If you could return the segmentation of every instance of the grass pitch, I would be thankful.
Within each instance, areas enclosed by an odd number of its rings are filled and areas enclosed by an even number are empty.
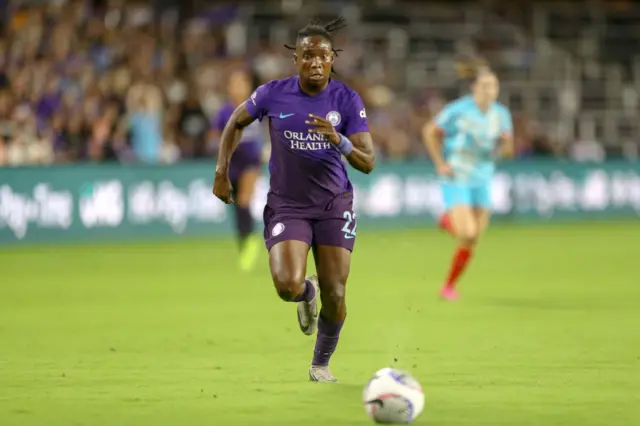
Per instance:
[[[454,247],[450,238],[431,230],[374,233],[363,228],[359,233],[348,290],[349,317],[331,368],[341,381],[337,386],[306,382],[314,339],[302,335],[297,328],[295,308],[278,300],[270,282],[265,252],[255,273],[244,275],[235,271],[235,244],[231,241],[194,241],[135,244],[20,248],[0,251],[0,426],[177,426],[239,426],[262,425],[338,426],[371,424],[361,405],[362,386],[374,371],[390,364],[409,370],[422,382],[427,397],[426,408],[417,424],[433,425],[586,426],[638,426],[640,420],[640,224],[628,223],[530,227],[496,227],[487,234],[461,284],[462,298],[458,303],[442,303],[436,296]]]

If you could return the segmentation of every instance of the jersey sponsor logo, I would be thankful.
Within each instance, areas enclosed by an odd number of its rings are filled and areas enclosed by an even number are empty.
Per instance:
[[[294,115],[294,113],[286,114],[285,114],[281,112],[279,116],[280,119],[284,119]]]
[[[283,233],[285,229],[285,225],[281,223],[277,223],[272,229],[272,236],[275,237]]]
[[[286,130],[283,133],[285,138],[289,140],[291,150],[317,151],[333,149],[332,144],[326,140],[326,136],[318,133],[301,132],[297,132]]]
[[[364,107],[359,113],[360,118],[367,118],[366,112]]]
[[[328,120],[334,127],[339,125],[341,121],[341,115],[336,111],[330,111],[326,116],[326,120]]]

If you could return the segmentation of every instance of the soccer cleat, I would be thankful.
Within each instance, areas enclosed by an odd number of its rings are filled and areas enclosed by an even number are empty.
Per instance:
[[[246,240],[240,254],[239,267],[242,272],[250,272],[255,266],[259,253],[260,243],[260,239],[255,235],[250,235]]]
[[[441,297],[446,300],[450,301],[454,301],[458,299],[459,297],[457,291],[453,288],[446,286],[445,286],[441,289],[440,293]]]
[[[330,382],[334,383],[338,381],[333,375],[327,366],[314,366],[312,365],[309,370],[309,380],[313,382]]]
[[[319,293],[319,288],[317,276],[311,275],[305,279],[313,286],[315,291],[313,299],[310,301],[302,301],[297,303],[297,314],[300,330],[306,335],[312,335],[316,332],[317,328],[319,311],[317,302]]]

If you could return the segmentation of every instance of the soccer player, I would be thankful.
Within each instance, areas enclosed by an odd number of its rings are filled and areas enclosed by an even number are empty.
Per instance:
[[[272,81],[260,87],[234,111],[223,132],[213,190],[214,194],[227,204],[233,202],[231,185],[228,175],[231,156],[243,130],[256,119],[268,121],[272,146],[269,164],[270,188],[264,212],[264,239],[268,250],[271,274],[277,293],[283,301],[297,303],[298,322],[302,332],[309,336],[318,331],[309,374],[310,381],[331,382],[337,381],[327,366],[335,350],[346,315],[345,291],[356,234],[356,219],[353,209],[353,190],[342,156],[356,169],[368,174],[374,169],[374,154],[363,102],[358,94],[343,83],[330,78],[337,51],[333,48],[332,33],[344,27],[344,20],[339,18],[325,25],[314,20],[298,32],[293,60],[298,72],[295,77]],[[313,252],[318,277],[305,277],[309,249]],[[317,297],[318,291],[322,305],[318,318]]]
[[[446,105],[432,123],[427,124],[423,130],[425,144],[441,179],[445,209],[445,213],[440,220],[440,226],[458,239],[458,244],[447,279],[441,290],[441,296],[448,300],[455,300],[458,296],[455,287],[458,280],[471,258],[479,237],[488,225],[491,212],[491,202],[490,187],[495,167],[495,153],[508,158],[513,155],[512,119],[508,108],[496,101],[499,91],[499,83],[496,75],[490,69],[482,68],[475,74],[472,86],[472,93]]]
[[[229,178],[234,192],[235,203],[234,204],[236,229],[239,241],[240,253],[239,266],[242,271],[248,271],[253,269],[259,252],[260,238],[254,234],[254,221],[251,214],[250,207],[254,192],[256,182],[260,175],[263,139],[262,129],[260,123],[256,121],[245,128],[231,159],[228,169]],[[214,132],[220,135],[236,108],[244,102],[252,92],[252,86],[249,75],[245,72],[238,70],[230,74],[228,85],[229,100],[219,111],[213,123]]]

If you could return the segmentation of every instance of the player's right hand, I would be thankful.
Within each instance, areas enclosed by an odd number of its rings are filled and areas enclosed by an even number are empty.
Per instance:
[[[453,169],[447,163],[443,162],[443,163],[437,165],[436,167],[437,173],[441,176],[449,176],[453,175]]]
[[[232,192],[232,186],[226,174],[216,173],[215,175],[213,187],[213,193],[215,196],[226,204],[230,204],[234,203]]]

